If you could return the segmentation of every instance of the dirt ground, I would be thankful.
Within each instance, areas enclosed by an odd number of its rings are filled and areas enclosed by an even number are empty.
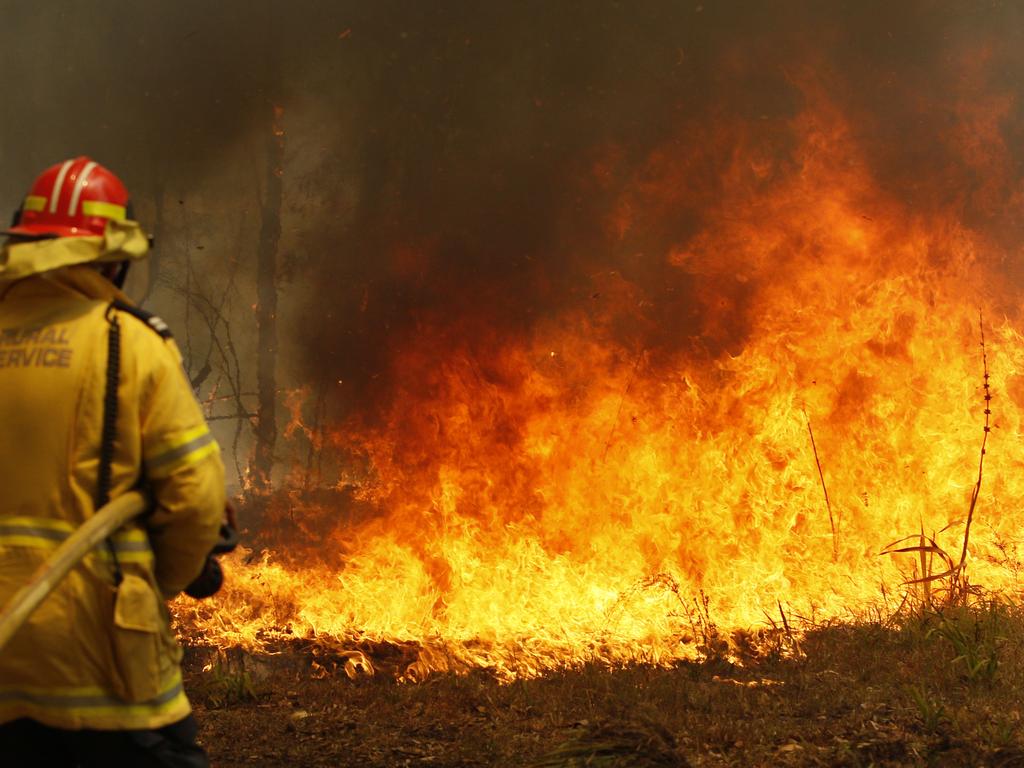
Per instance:
[[[535,766],[991,766],[1024,766],[1024,624],[1017,610],[1001,607],[919,616],[896,628],[871,623],[817,629],[798,639],[792,636],[743,655],[744,643],[734,638],[729,652],[666,669],[640,666],[618,669],[587,666],[537,679],[500,683],[484,672],[435,676],[417,684],[402,684],[386,673],[352,679],[340,672],[323,676],[323,657],[302,646],[271,657],[190,650],[186,680],[201,726],[201,737],[215,766],[319,766],[372,768],[378,766]]]

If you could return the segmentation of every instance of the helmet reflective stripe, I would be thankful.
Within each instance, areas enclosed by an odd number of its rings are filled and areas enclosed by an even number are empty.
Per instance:
[[[86,200],[82,202],[82,213],[86,216],[97,216],[120,221],[126,219],[126,207],[107,202]]]
[[[98,163],[90,161],[84,168],[77,178],[76,183],[67,212],[69,216],[74,216],[82,191],[87,186],[89,174],[97,167]]]
[[[60,170],[51,193],[50,198],[49,213],[56,213],[59,197],[67,174],[75,160],[69,160],[64,162]]]
[[[23,202],[16,219],[5,233],[30,236],[67,237],[103,236],[107,225],[112,221],[122,221],[130,216],[128,195],[120,179],[108,169],[83,155],[51,165],[37,177]]]

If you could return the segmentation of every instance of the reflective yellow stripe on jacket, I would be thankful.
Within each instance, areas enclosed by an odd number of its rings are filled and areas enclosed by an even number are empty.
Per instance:
[[[105,715],[148,717],[161,715],[166,712],[184,708],[187,714],[188,704],[184,692],[180,669],[176,668],[173,675],[169,677],[163,691],[151,700],[137,704],[129,704],[100,688],[91,687],[79,688],[0,688],[0,714],[6,707],[17,705],[34,712],[41,721],[47,721],[46,713],[60,713],[65,715],[94,717]]]
[[[160,478],[168,476],[181,467],[197,463],[211,454],[219,453],[219,448],[206,424],[202,424],[181,434],[173,439],[160,444],[146,454],[145,461],[147,476],[151,478]]]
[[[71,522],[50,518],[18,517],[0,517],[0,545],[27,547],[46,549],[54,549],[67,539],[75,529]],[[141,528],[131,527],[118,531],[111,537],[114,549],[119,559],[124,562],[134,562],[152,565],[153,555],[146,533]],[[96,548],[93,553],[107,559],[111,558],[105,543]]]

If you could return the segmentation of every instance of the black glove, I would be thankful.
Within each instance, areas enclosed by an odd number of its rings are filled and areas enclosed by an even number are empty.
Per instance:
[[[185,594],[195,599],[204,599],[212,596],[218,592],[224,581],[223,571],[218,560],[211,554],[206,557],[202,572],[185,588]]]
[[[216,555],[228,553],[235,549],[239,541],[239,535],[231,523],[226,523],[221,526],[219,539],[206,559],[202,571],[185,589],[185,594],[196,599],[204,599],[212,596],[217,593],[224,583],[224,574]]]

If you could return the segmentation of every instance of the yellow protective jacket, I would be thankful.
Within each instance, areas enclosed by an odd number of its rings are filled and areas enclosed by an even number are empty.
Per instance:
[[[143,484],[155,499],[153,514],[120,530],[110,538],[125,578],[116,588],[112,556],[105,546],[95,549],[52,593],[0,654],[0,723],[26,716],[60,729],[152,729],[180,720],[191,711],[181,685],[180,650],[171,631],[165,600],[179,592],[197,575],[216,538],[224,506],[224,473],[219,453],[182,370],[178,349],[131,313],[109,309],[119,292],[94,270],[84,266],[66,266],[34,274],[24,266],[6,283],[0,258],[0,583],[0,601],[6,602],[64,538],[94,513],[107,363],[108,314],[120,324],[121,340],[117,425],[110,498]],[[8,266],[19,259],[4,251]],[[59,258],[36,260],[51,267]]]

